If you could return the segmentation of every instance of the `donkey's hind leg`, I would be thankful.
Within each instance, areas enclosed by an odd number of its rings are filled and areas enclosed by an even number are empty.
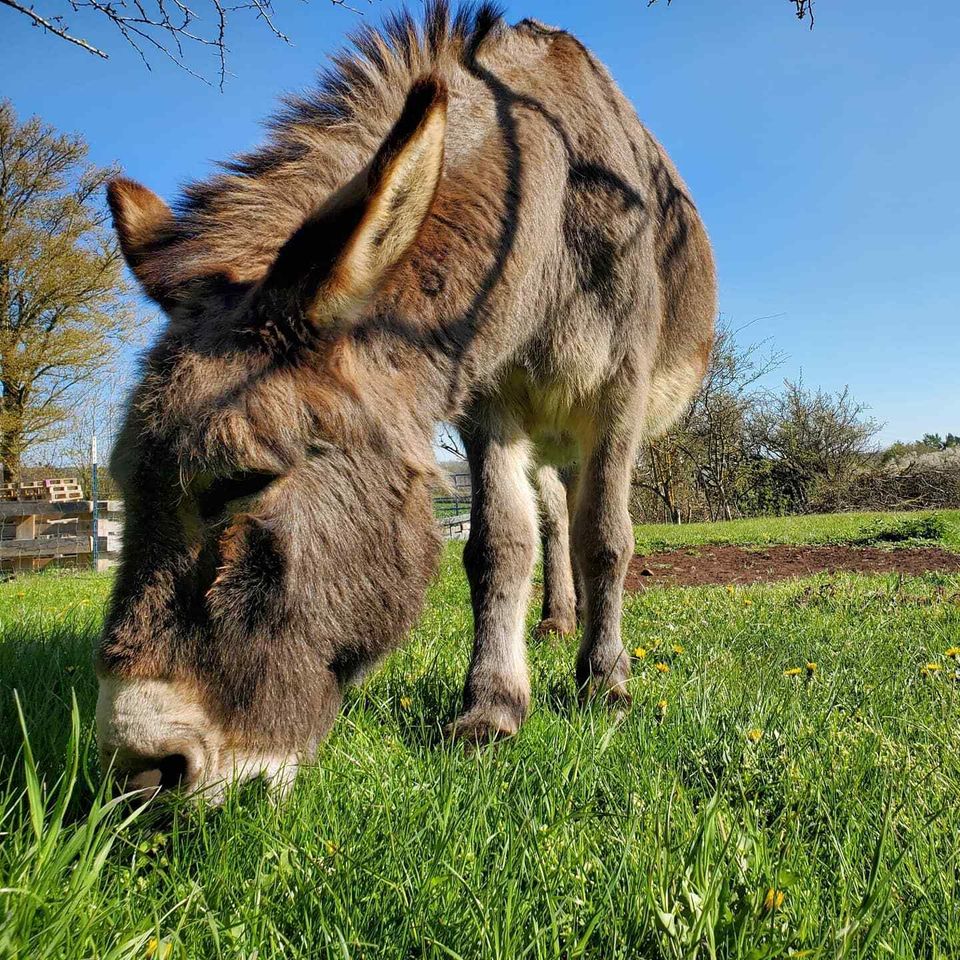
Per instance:
[[[538,468],[535,475],[535,481],[539,496],[541,537],[543,552],[543,599],[541,619],[536,632],[543,636],[554,633],[562,635],[574,634],[577,624],[577,598],[571,556],[567,496],[567,487],[556,467],[545,465]]]
[[[573,525],[573,545],[583,590],[584,631],[576,666],[577,683],[582,696],[603,692],[611,702],[630,702],[627,687],[631,662],[622,644],[621,629],[623,587],[628,565],[634,550],[633,531],[628,510],[629,485],[636,444],[632,438],[614,436],[601,439],[581,466]]]
[[[525,621],[536,550],[536,500],[527,475],[529,464],[529,443],[522,435],[509,433],[506,425],[498,424],[490,431],[474,424],[461,431],[467,450],[473,484],[470,532],[463,559],[471,591],[475,633],[473,654],[465,687],[463,713],[449,729],[458,738],[480,742],[517,732],[529,708],[530,690],[526,658]]]

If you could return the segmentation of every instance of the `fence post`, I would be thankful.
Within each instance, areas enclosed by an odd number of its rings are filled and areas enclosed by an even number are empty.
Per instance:
[[[92,564],[94,572],[99,572],[99,552],[98,523],[99,515],[98,484],[97,439],[94,433],[91,442],[91,450],[92,472],[91,478],[92,508]]]

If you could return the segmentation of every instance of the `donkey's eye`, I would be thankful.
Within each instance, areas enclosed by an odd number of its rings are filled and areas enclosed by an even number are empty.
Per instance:
[[[199,510],[202,518],[208,520],[220,514],[229,503],[259,494],[278,477],[274,474],[259,472],[245,472],[217,479],[199,495]]]

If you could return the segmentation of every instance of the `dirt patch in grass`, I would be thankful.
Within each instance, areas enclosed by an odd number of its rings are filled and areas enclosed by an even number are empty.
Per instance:
[[[692,547],[667,552],[634,556],[625,581],[627,590],[640,590],[656,586],[697,586],[719,584],[753,584],[802,577],[822,572],[901,573],[912,576],[930,571],[960,573],[960,555],[932,547],[896,549],[864,548],[836,545],[793,546],[789,545],[748,548],[729,546]]]

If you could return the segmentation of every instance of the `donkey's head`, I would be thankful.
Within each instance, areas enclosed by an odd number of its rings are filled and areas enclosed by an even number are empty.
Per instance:
[[[387,363],[375,370],[352,345],[350,333],[413,244],[430,209],[442,169],[447,95],[441,81],[428,77],[413,85],[399,119],[366,168],[321,205],[280,248],[265,274],[251,281],[228,268],[170,272],[170,255],[195,255],[174,214],[151,191],[124,179],[110,184],[109,200],[123,253],[142,287],[171,317],[167,330],[149,357],[115,450],[112,467],[123,488],[126,510],[123,557],[97,660],[100,688],[97,718],[101,755],[135,788],[179,786],[215,792],[229,780],[289,775],[333,725],[344,680],[396,644],[416,616],[436,558],[437,538],[430,508],[429,425],[415,422],[415,404],[402,370]]]

